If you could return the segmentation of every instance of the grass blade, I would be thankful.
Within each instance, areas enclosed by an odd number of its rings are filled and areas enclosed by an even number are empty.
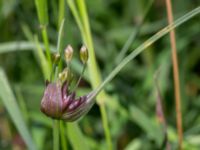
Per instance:
[[[69,140],[74,150],[89,150],[89,148],[85,142],[85,140],[83,139],[85,139],[77,123],[68,123],[67,125],[67,129],[68,137],[70,137]]]
[[[39,44],[38,37],[36,36],[34,37],[37,48],[36,55],[37,55],[40,66],[43,72],[43,75],[45,79],[49,79],[50,77],[50,70],[48,66],[48,63],[44,54],[43,53],[42,49]]]
[[[87,10],[86,5],[84,0],[76,0],[78,7],[79,12],[82,23],[83,29],[85,34],[82,33],[82,38],[88,48],[89,53],[88,70],[90,77],[90,82],[92,86],[93,89],[95,89],[102,81],[100,72],[96,59],[94,47],[93,42],[90,25]],[[97,102],[100,108],[100,109],[102,120],[104,130],[107,144],[109,150],[112,150],[112,140],[108,123],[108,119],[104,102],[106,100],[108,100],[108,97],[107,97],[105,92],[103,90],[97,98]]]
[[[96,90],[91,99],[95,97],[104,87],[107,83],[111,81],[121,70],[124,66],[137,56],[147,48],[150,46],[162,37],[168,33],[173,29],[181,25],[185,22],[189,20],[195,16],[200,13],[200,6],[199,6],[178,19],[171,24],[162,29],[155,34],[138,47],[131,53],[126,57],[123,60],[117,67],[113,69],[113,70]]]
[[[36,148],[29,131],[26,125],[19,108],[13,93],[11,89],[5,74],[4,75],[4,71],[0,68],[0,97],[11,118],[20,134],[25,142],[27,146],[30,150],[35,150]]]
[[[48,13],[47,0],[35,0],[35,4],[37,9],[37,12],[41,27],[42,26],[46,26],[48,23]]]
[[[64,19],[65,15],[65,0],[59,0],[59,4],[58,17],[58,29],[59,29]]]
[[[142,18],[141,17],[141,21],[140,19],[138,24],[137,22],[136,28],[135,26],[134,29],[130,35],[126,42],[120,51],[120,52],[117,56],[115,60],[115,64],[119,64],[125,56],[125,55],[129,49],[131,45],[135,40],[139,33],[140,33],[141,27],[143,24],[148,15],[149,12],[151,8],[153,3],[154,3],[154,0],[150,0],[150,3],[149,1],[146,7],[145,12]]]

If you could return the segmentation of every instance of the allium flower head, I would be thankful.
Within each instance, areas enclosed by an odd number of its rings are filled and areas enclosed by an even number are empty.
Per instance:
[[[41,111],[48,116],[54,119],[60,119],[68,121],[73,121],[77,119],[87,112],[87,110],[90,106],[92,103],[89,101],[88,101],[91,94],[83,96],[76,98],[76,93],[74,92],[70,93],[68,88],[69,88],[67,83],[65,81],[63,84],[59,81],[54,83],[49,83],[46,88],[41,103]]]
[[[69,90],[70,83],[71,78],[69,69],[65,68],[59,75],[59,79],[54,82],[49,82],[47,83],[41,103],[41,111],[46,115],[54,119],[59,119],[67,121],[74,121],[78,119],[82,116],[87,113],[94,103],[94,99],[93,101],[91,97],[94,96],[92,92],[86,95],[78,97],[76,97],[76,91],[75,93],[76,88],[72,91]],[[77,84],[78,85],[80,81],[82,75],[81,75]]]

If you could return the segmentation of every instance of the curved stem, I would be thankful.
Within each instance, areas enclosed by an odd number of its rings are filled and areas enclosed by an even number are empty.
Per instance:
[[[148,47],[150,46],[159,39],[168,33],[173,29],[179,26],[185,22],[189,20],[196,15],[200,13],[200,6],[186,14],[175,21],[164,28],[162,29],[147,40],[141,45],[137,48],[135,50],[122,60],[122,62],[116,67],[114,69],[102,83],[95,89],[94,94],[90,97],[91,99],[95,97],[105,86],[108,83],[117,75],[124,66],[137,56],[142,52]]]

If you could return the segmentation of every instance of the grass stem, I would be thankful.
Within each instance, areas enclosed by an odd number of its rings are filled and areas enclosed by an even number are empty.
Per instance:
[[[65,134],[66,133],[65,124],[65,122],[64,121],[60,121],[60,130],[61,142],[62,150],[67,150],[67,143],[66,140],[67,142]]]
[[[49,68],[52,68],[52,64],[51,55],[49,44],[48,36],[46,26],[45,26],[43,27],[42,28],[42,35],[45,46],[47,59],[49,64]]]
[[[88,69],[89,71],[91,84],[93,89],[95,89],[101,82],[101,77],[100,73],[96,60],[93,42],[91,32],[90,27],[87,10],[86,8],[85,1],[83,0],[77,0],[77,5],[78,7],[76,9],[75,3],[70,0],[67,0],[67,1],[72,12],[75,18],[81,32],[83,41],[84,41],[89,51]],[[101,114],[104,130],[105,135],[107,143],[108,146],[110,150],[112,150],[112,142],[110,134],[110,130],[108,125],[108,121],[107,119],[105,106],[104,101],[106,96],[103,90],[97,98],[97,103],[98,103],[100,108]]]
[[[108,120],[105,106],[100,106],[100,110],[103,124],[104,132],[105,132],[106,140],[108,147],[109,150],[110,150],[114,149],[112,147],[112,143],[111,139],[110,130],[108,124]]]
[[[59,150],[59,121],[57,120],[53,120],[53,150]]]
[[[181,150],[182,148],[183,131],[182,126],[182,121],[181,104],[180,87],[179,73],[178,60],[177,55],[176,40],[176,36],[175,31],[173,28],[170,32],[170,39],[172,55],[173,73],[174,82],[175,98],[176,114],[176,118],[178,133],[178,137],[179,149]],[[173,16],[171,0],[166,0],[166,4],[167,12],[168,22],[169,24],[173,23]]]

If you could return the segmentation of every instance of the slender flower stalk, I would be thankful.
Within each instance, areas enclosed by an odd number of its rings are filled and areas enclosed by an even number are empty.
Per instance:
[[[89,55],[88,56],[88,51],[86,47],[87,46],[82,46],[80,50],[80,58],[83,64],[83,68],[81,74],[75,87],[74,89],[75,91],[78,86],[81,80],[85,70],[87,63]]]

